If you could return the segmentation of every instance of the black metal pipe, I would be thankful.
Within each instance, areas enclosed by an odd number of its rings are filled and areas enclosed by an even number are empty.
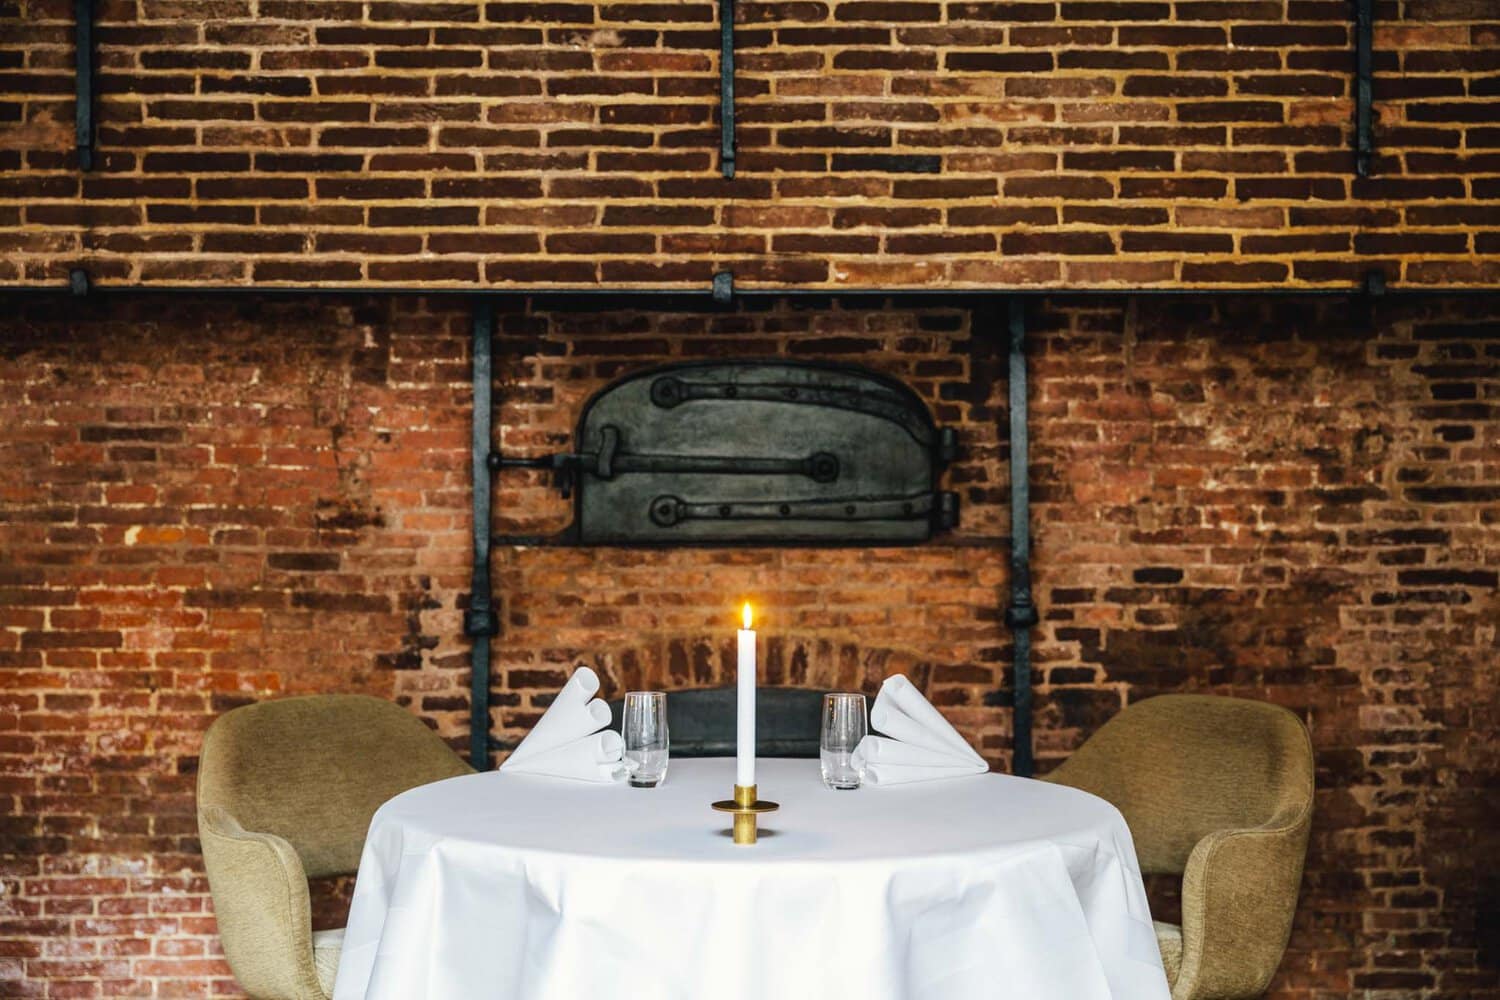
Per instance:
[[[734,0],[719,0],[719,12],[721,39],[720,74],[721,172],[724,178],[733,178],[735,174],[735,103],[734,82],[735,74],[734,23],[735,13]]]
[[[1008,304],[1008,343],[1009,367],[1008,390],[1010,459],[1011,544],[1010,555],[1010,601],[1005,611],[1005,622],[1013,636],[1013,773],[1024,778],[1034,774],[1032,719],[1031,628],[1040,620],[1032,597],[1030,555],[1029,440],[1028,425],[1025,304],[1020,298],[1012,298]]]
[[[486,300],[475,302],[472,320],[472,384],[473,388],[472,453],[473,498],[472,507],[472,565],[470,601],[464,616],[463,630],[472,640],[470,698],[470,764],[480,771],[489,767],[490,731],[489,698],[491,671],[491,638],[499,633],[498,619],[493,606],[490,560],[492,530],[491,519],[492,481],[490,463],[492,440],[492,391],[493,369],[492,338],[494,322],[493,304]]]
[[[153,294],[202,296],[206,295],[307,296],[407,296],[441,298],[485,296],[493,300],[533,299],[547,304],[559,300],[567,304],[605,300],[659,303],[676,301],[695,306],[714,299],[712,288],[503,288],[379,286],[152,285],[89,285],[89,295]],[[1361,297],[1368,294],[1363,280],[1356,284],[1337,287],[1293,288],[1281,287],[1123,288],[996,288],[984,289],[914,288],[734,288],[735,299],[881,299],[943,302],[958,308],[967,303],[1002,298],[1098,298],[1235,296],[1245,298],[1304,298]],[[1387,297],[1500,296],[1500,286],[1418,287],[1388,286],[1384,293]],[[0,285],[0,295],[73,295],[72,285],[52,284],[48,285]]]
[[[94,36],[95,0],[75,0],[75,78],[76,86],[75,109],[75,140],[79,167],[83,172],[92,170],[94,163],[94,143],[95,67]]]
[[[1359,177],[1367,177],[1371,174],[1374,151],[1373,126],[1373,0],[1354,0],[1355,12],[1355,137],[1356,171]]]

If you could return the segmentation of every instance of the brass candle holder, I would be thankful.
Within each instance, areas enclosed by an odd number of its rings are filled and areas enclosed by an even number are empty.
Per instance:
[[[779,808],[779,803],[757,799],[757,785],[744,786],[736,784],[734,788],[734,798],[730,800],[720,800],[713,803],[712,808],[718,811],[733,813],[733,842],[738,845],[754,845],[757,841],[757,818],[759,814],[774,811]]]

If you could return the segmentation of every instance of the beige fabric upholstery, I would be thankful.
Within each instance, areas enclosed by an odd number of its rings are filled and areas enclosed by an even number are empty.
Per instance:
[[[470,768],[419,720],[398,706],[363,695],[323,695],[270,701],[233,710],[214,722],[205,737],[199,763],[198,818],[204,861],[226,957],[241,986],[258,1000],[327,1000],[342,939],[312,934],[307,877],[355,873],[369,821],[377,808],[396,794],[421,784],[470,772]]]
[[[325,994],[332,995],[344,936],[344,928],[316,932],[312,933],[312,942],[316,974],[321,988]]]
[[[1296,716],[1282,708],[1255,701],[1196,695],[1163,695],[1134,704],[1107,723],[1047,779],[1095,793],[1118,807],[1129,825],[1143,872],[1183,875],[1181,944],[1158,924],[1158,936],[1176,1000],[1217,1000],[1259,996],[1271,981],[1288,939],[1304,862],[1313,800],[1313,755],[1307,731]],[[1181,964],[1173,970],[1167,950],[1175,949]]]
[[[200,837],[220,936],[230,965],[242,987],[259,1000],[325,1000],[318,985],[311,947],[311,912],[307,881],[294,848],[280,836],[245,831],[224,808],[199,804]]]
[[[1153,921],[1159,950],[1169,983],[1175,983],[1179,977],[1183,947],[1181,926],[1161,921]]]

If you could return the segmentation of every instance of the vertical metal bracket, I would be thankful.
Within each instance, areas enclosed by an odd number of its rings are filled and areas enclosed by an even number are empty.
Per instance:
[[[1373,76],[1373,0],[1355,0],[1355,139],[1356,171],[1359,177],[1370,177],[1374,153],[1372,80]]]
[[[75,0],[76,95],[75,106],[75,139],[79,169],[83,171],[91,171],[94,165],[95,52],[94,47],[95,0]]]
[[[479,770],[488,770],[490,742],[489,694],[491,671],[491,638],[499,633],[499,623],[493,607],[490,556],[492,532],[491,519],[492,476],[491,472],[492,384],[493,374],[492,337],[494,322],[493,306],[487,299],[475,303],[472,319],[472,384],[473,388],[472,455],[473,496],[472,513],[472,564],[470,601],[463,618],[464,633],[473,639],[471,660],[470,765]]]
[[[1029,451],[1025,308],[1022,298],[1012,297],[1008,302],[1008,324],[1009,372],[1008,385],[1011,519],[1010,602],[1005,611],[1005,623],[1012,632],[1014,649],[1013,684],[1013,774],[1029,778],[1034,772],[1032,725],[1033,700],[1031,662],[1031,628],[1040,620],[1031,591],[1029,512]]]
[[[719,13],[721,38],[720,75],[721,170],[723,178],[735,177],[735,105],[734,82],[735,73],[734,32],[735,0],[719,0]]]
[[[1379,303],[1387,296],[1388,286],[1384,272],[1379,269],[1371,269],[1363,274],[1358,293],[1351,304],[1351,311],[1365,330],[1373,330],[1376,322]]]
[[[711,295],[715,304],[725,306],[732,304],[734,293],[734,279],[732,271],[722,271],[714,274],[712,282]]]

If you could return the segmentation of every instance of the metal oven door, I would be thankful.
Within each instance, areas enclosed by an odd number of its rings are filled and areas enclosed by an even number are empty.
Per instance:
[[[575,491],[576,519],[571,533],[577,544],[895,544],[920,542],[956,522],[956,496],[936,489],[937,477],[955,449],[953,432],[938,429],[922,399],[899,382],[859,369],[790,362],[730,361],[669,366],[632,374],[607,386],[586,404],[577,429],[576,452],[549,460]]]

